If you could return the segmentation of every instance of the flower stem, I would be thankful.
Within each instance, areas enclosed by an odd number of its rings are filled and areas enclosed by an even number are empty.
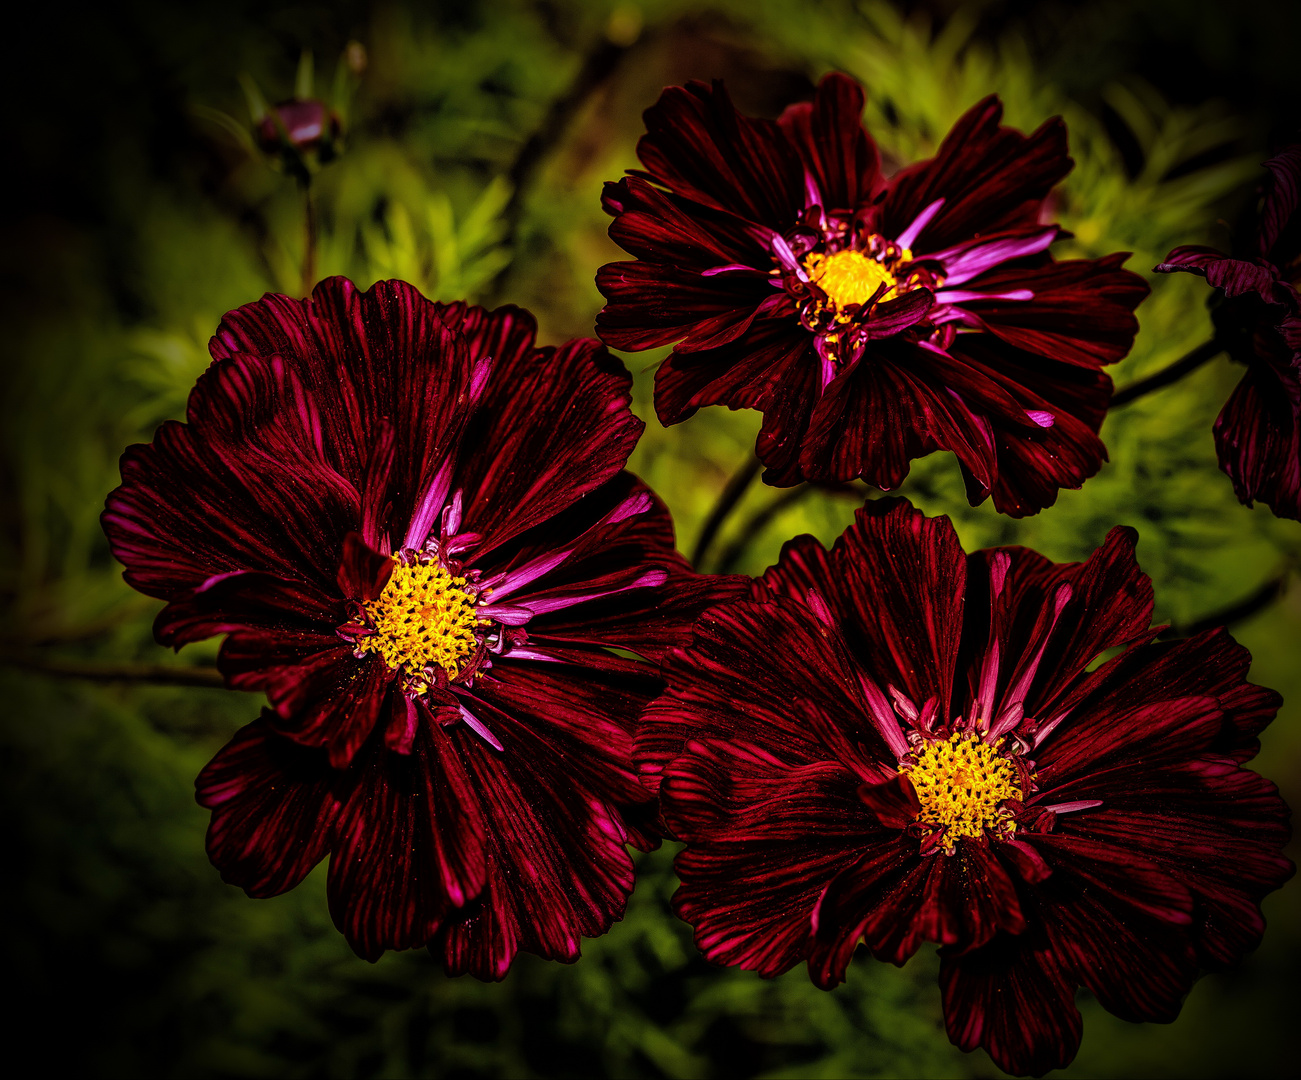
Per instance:
[[[0,657],[0,665],[41,674],[99,682],[129,682],[223,688],[226,684],[220,672],[214,667],[197,666],[189,667],[151,664],[119,664],[85,663],[45,657],[18,654]]]
[[[730,572],[749,546],[765,527],[780,513],[816,491],[829,496],[849,496],[857,501],[863,498],[867,489],[853,484],[819,484],[803,483],[791,489],[787,489],[765,506],[756,511],[745,523],[738,535],[719,557],[715,572],[721,574]]]
[[[726,518],[742,497],[763,466],[757,457],[751,457],[729,480],[704,523],[694,549],[691,560],[693,566],[698,570],[713,541]]]
[[[1200,345],[1178,360],[1152,375],[1128,385],[1113,394],[1109,407],[1114,408],[1127,404],[1151,392],[1173,383],[1200,367],[1223,351],[1223,347],[1215,338]]]
[[[312,190],[310,178],[303,185],[305,208],[305,236],[302,275],[303,279],[302,284],[304,297],[310,297],[312,289],[316,281],[317,226],[314,195]]]
[[[806,483],[782,492],[779,496],[764,507],[755,512],[745,524],[739,535],[723,552],[719,558],[715,573],[721,574],[729,573],[761,530],[779,513],[808,495],[813,489],[812,485]]]
[[[1222,609],[1183,625],[1170,627],[1159,635],[1162,639],[1185,638],[1219,627],[1227,627],[1239,623],[1264,610],[1285,592],[1292,566],[1290,561],[1280,573],[1269,579],[1248,596]]]
[[[614,74],[634,42],[614,41],[607,35],[602,36],[585,55],[581,66],[570,86],[553,101],[538,127],[524,143],[507,173],[511,189],[510,198],[501,215],[506,230],[501,243],[508,249],[514,245],[526,197],[548,155],[559,145],[576,115]],[[496,274],[491,290],[497,294],[512,269],[508,263]]]

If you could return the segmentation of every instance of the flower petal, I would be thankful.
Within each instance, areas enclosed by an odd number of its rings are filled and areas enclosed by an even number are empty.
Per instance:
[[[1209,285],[1224,290],[1226,296],[1233,297],[1254,293],[1267,303],[1283,303],[1285,298],[1280,291],[1278,269],[1262,258],[1246,260],[1234,259],[1208,247],[1190,245],[1174,248],[1162,263],[1153,268],[1160,273],[1183,271],[1205,276]]]
[[[941,957],[940,982],[946,1026],[951,1042],[967,1052],[982,1046],[1000,1069],[1019,1075],[1041,1076],[1047,1071],[1067,1065],[1076,1055],[1082,1034],[1082,1021],[1074,1002],[1075,986],[1041,930],[1016,936],[1001,935],[979,951]]]
[[[487,828],[459,749],[422,708],[412,753],[400,755],[374,743],[356,762],[353,793],[341,811],[337,826],[338,842],[331,862],[328,888],[333,919],[360,957],[374,961],[386,950],[418,947],[428,943],[451,910],[472,900],[485,888]]]
[[[711,208],[732,213],[783,232],[803,208],[802,172],[797,155],[777,123],[746,118],[737,112],[721,82],[716,81],[710,86],[693,80],[684,87],[666,87],[656,104],[644,113],[647,134],[639,141],[637,152],[651,179],[683,197]]]
[[[845,75],[834,72],[822,77],[812,103],[792,105],[784,111],[778,122],[798,152],[812,178],[825,210],[854,210],[873,199],[882,183],[877,148],[862,126],[864,96],[861,86]]]
[[[694,352],[723,346],[742,336],[750,327],[764,301],[777,298],[766,277],[735,274],[709,276],[668,266],[639,261],[613,263],[600,268],[596,283],[608,302],[598,317],[597,326],[602,340],[615,348],[638,351],[678,342],[681,352]]]
[[[484,819],[492,824],[488,844],[493,883],[478,912],[470,911],[430,946],[452,971],[466,970],[455,965],[474,963],[468,970],[481,978],[498,978],[518,947],[548,958],[571,962],[579,956],[581,937],[603,934],[622,914],[633,885],[632,863],[625,846],[627,835],[618,808],[601,797],[590,781],[595,772],[603,783],[617,783],[630,799],[645,800],[627,769],[625,778],[607,773],[599,764],[567,756],[561,746],[586,747],[573,728],[596,718],[574,704],[562,710],[557,699],[548,694],[541,708],[524,697],[523,679],[514,673],[489,695],[486,681],[465,704],[497,734],[505,750],[499,753],[459,727],[451,729]],[[546,665],[547,673],[537,673],[534,680],[553,678],[560,665]],[[618,731],[607,719],[603,734]]]
[[[1013,880],[984,844],[963,842],[953,856],[937,855],[919,859],[914,842],[898,836],[892,849],[880,844],[829,885],[814,914],[819,928],[809,958],[811,978],[825,989],[840,982],[858,941],[862,940],[877,958],[902,966],[925,939],[966,951],[984,945],[1000,930],[1018,934],[1026,927]]]
[[[275,896],[295,887],[331,851],[340,801],[336,792],[340,779],[320,751],[302,748],[274,733],[266,716],[241,729],[203,770],[195,782],[198,803],[213,812],[206,840],[208,855],[226,883],[240,886],[252,897]]]
[[[728,264],[751,266],[765,274],[773,267],[772,252],[755,238],[754,231],[729,215],[702,213],[702,208],[666,194],[638,177],[629,176],[615,184],[606,184],[606,204],[617,203],[616,219],[610,226],[610,237],[623,249],[638,259],[700,272]]]
[[[773,318],[758,321],[743,338],[715,349],[686,353],[674,352],[657,370],[655,396],[657,414],[664,425],[674,424],[690,417],[700,406],[723,403],[731,408],[752,408],[796,410],[801,405],[812,407],[813,393],[809,377],[816,365],[811,336],[792,319]],[[798,448],[798,431],[793,445]]]
[[[1239,499],[1250,506],[1256,500],[1266,503],[1277,516],[1301,520],[1301,370],[1263,361],[1250,364],[1245,375],[1228,400],[1213,427],[1220,466],[1231,479]]]
[[[1060,118],[1049,119],[1029,137],[1000,125],[1003,109],[997,97],[990,96],[975,105],[954,124],[933,158],[903,169],[892,178],[891,189],[883,205],[881,230],[888,236],[897,236],[937,198],[946,201],[911,246],[918,255],[947,248],[978,233],[983,235],[1037,223],[1041,201],[1053,186],[1067,174],[1073,164],[1067,153],[1065,128]]]
[[[650,704],[638,729],[635,754],[642,781],[657,791],[662,770],[681,753],[689,738],[738,739],[742,730],[751,742],[762,731],[762,749],[779,760],[807,762],[833,760],[858,769],[863,780],[880,776],[876,761],[894,759],[872,722],[852,663],[838,639],[804,604],[775,597],[764,603],[740,601],[706,611],[698,620],[691,649],[676,648],[661,668],[670,691]],[[754,641],[766,642],[764,654],[754,651]]]
[[[983,328],[1025,352],[1076,365],[1093,367],[1117,362],[1129,352],[1139,327],[1133,311],[1151,291],[1141,277],[1120,267],[1128,255],[1121,253],[1095,260],[1070,260],[1032,268],[1004,267],[992,271],[971,282],[966,288],[986,292],[991,299],[965,299],[961,308],[977,316]],[[1000,295],[1021,290],[1033,290],[1032,300],[1003,300]]]
[[[476,560],[533,526],[555,516],[615,476],[622,469],[644,426],[629,410],[631,379],[621,364],[593,339],[576,339],[556,349],[524,349],[493,356],[494,372],[466,438],[478,451],[466,460],[458,482],[467,494],[462,529],[486,537],[476,552]]]
[[[854,795],[860,779],[835,762],[800,761],[801,754],[784,761],[760,748],[712,739],[692,742],[689,752],[669,766],[662,789],[670,824],[677,835],[692,842],[675,863],[682,884],[674,898],[674,911],[694,927],[696,944],[708,959],[754,970],[765,976],[777,975],[806,959],[812,913],[823,890],[838,873],[855,862],[862,845],[880,836],[880,828]]]
[[[1271,182],[1268,193],[1262,204],[1258,238],[1258,244],[1261,254],[1268,257],[1301,203],[1301,144],[1294,144],[1283,149],[1280,153],[1264,163],[1264,167],[1269,171]],[[1283,263],[1280,257],[1276,262]]]

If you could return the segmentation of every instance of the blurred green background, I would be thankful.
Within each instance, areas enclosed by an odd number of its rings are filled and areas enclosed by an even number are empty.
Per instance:
[[[10,26],[4,66],[8,189],[3,225],[3,439],[0,578],[7,614],[0,626],[0,791],[6,830],[3,902],[6,1062],[108,1076],[491,1077],[995,1076],[984,1054],[961,1055],[944,1038],[931,953],[901,971],[860,957],[845,987],[825,995],[799,970],[771,982],[709,966],[693,954],[687,928],[670,916],[671,850],[647,857],[626,919],[569,968],[523,956],[502,985],[447,979],[423,952],[360,962],[328,922],[321,869],[291,895],[257,902],[222,884],[202,852],[206,816],[191,799],[196,771],[260,707],[257,697],[212,689],[78,677],[116,665],[210,666],[216,644],[165,655],[150,639],[156,604],[124,586],[97,524],[122,449],[179,415],[221,314],[270,290],[302,292],[304,191],[250,146],[243,74],[272,101],[291,96],[304,49],[314,56],[317,94],[346,97],[346,153],[314,177],[319,274],[407,278],[433,298],[523,303],[537,314],[546,343],[589,333],[601,302],[592,275],[619,253],[606,236],[599,186],[632,165],[641,112],[667,83],[722,76],[745,112],[773,116],[833,67],[858,76],[869,89],[868,122],[893,167],[928,153],[962,110],[991,90],[1004,95],[1009,123],[1029,129],[1056,112],[1066,115],[1077,167],[1056,197],[1058,218],[1076,235],[1058,254],[1128,251],[1142,274],[1177,243],[1228,244],[1229,224],[1249,206],[1268,138],[1296,120],[1295,43],[1301,36],[1297,5],[1174,0],[913,5],[817,0],[206,3],[29,9]],[[1293,587],[1232,626],[1256,657],[1252,676],[1288,698],[1256,766],[1301,802],[1301,590],[1294,577],[1301,527],[1240,506],[1215,463],[1210,424],[1240,373],[1224,359],[1111,415],[1103,432],[1112,463],[1041,516],[1017,522],[965,505],[956,464],[947,453],[917,463],[903,491],[930,513],[951,513],[968,548],[1016,541],[1063,561],[1084,557],[1115,523],[1135,524],[1162,620],[1186,626],[1291,579]],[[1295,1065],[1301,886],[1294,882],[1266,902],[1266,943],[1237,970],[1201,980],[1173,1026],[1133,1026],[1110,1017],[1082,993],[1086,1036],[1073,1076],[1269,1076]],[[688,552],[713,501],[753,444],[758,414],[709,410],[666,432],[649,406],[655,355],[627,356],[647,431],[632,463],[669,501]],[[771,563],[785,538],[808,530],[830,543],[863,497],[754,486],[715,547],[716,558],[753,573]],[[1173,360],[1209,336],[1205,285],[1182,274],[1155,281],[1134,353],[1113,372],[1120,386]]]

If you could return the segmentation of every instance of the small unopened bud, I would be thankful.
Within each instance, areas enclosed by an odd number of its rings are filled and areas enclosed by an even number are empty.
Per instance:
[[[348,69],[356,76],[362,75],[366,69],[368,61],[366,49],[362,43],[354,40],[346,45],[344,53],[344,61]]]
[[[265,115],[255,125],[255,137],[260,148],[268,155],[279,158],[287,170],[304,178],[336,158],[341,150],[342,124],[338,113],[319,100],[288,100],[270,107]]]

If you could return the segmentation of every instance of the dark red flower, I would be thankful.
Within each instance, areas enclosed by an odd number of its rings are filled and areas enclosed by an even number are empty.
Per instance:
[[[1269,173],[1258,225],[1243,258],[1233,258],[1207,246],[1176,247],[1156,269],[1160,272],[1184,271],[1202,275],[1223,294],[1213,310],[1217,341],[1248,370],[1213,425],[1220,466],[1232,480],[1239,499],[1248,505],[1260,499],[1279,517],[1301,519],[1301,296],[1301,211],[1301,145],[1297,143],[1264,164]]]
[[[1281,700],[1244,680],[1250,656],[1221,629],[1173,644],[1154,641],[1151,585],[1133,560],[1134,532],[1118,528],[1085,564],[1057,565],[1022,547],[963,554],[948,518],[928,519],[900,499],[868,503],[829,554],[810,536],[793,540],[746,600],[723,605],[701,616],[691,646],[676,649],[664,667],[668,687],[642,720],[636,754],[643,777],[661,793],[665,822],[683,842],[675,906],[708,959],[774,976],[805,960],[816,985],[839,984],[860,941],[878,958],[901,964],[926,940],[942,944],[941,987],[949,1035],[963,1050],[983,1046],[1005,1071],[1039,1074],[1071,1061],[1082,1033],[1074,993],[1082,983],[1111,1011],[1129,1020],[1171,1021],[1200,968],[1227,966],[1258,943],[1263,929],[1259,900],[1289,877],[1287,809],[1271,784],[1243,767]],[[1114,648],[1123,651],[1091,671],[1092,661]]]
[[[637,150],[645,169],[605,189],[611,237],[638,260],[604,266],[596,279],[608,302],[596,325],[606,344],[634,351],[678,343],[656,377],[656,408],[664,424],[680,422],[704,404],[761,409],[765,420],[756,446],[770,484],[862,478],[886,490],[901,484],[913,459],[936,450],[953,450],[961,463],[973,503],[992,495],[999,511],[1020,516],[1053,504],[1059,487],[1079,487],[1107,457],[1098,435],[1112,386],[1101,368],[1128,353],[1137,325],[1132,312],[1148,291],[1140,278],[1120,268],[1125,255],[1056,263],[1046,251],[1062,231],[1043,220],[1047,193],[1071,169],[1063,123],[1051,119],[1029,137],[999,125],[1003,108],[994,96],[983,100],[960,119],[933,157],[886,178],[861,120],[864,93],[851,79],[835,73],[823,79],[813,103],[791,106],[776,123],[737,114],[721,83],[669,88],[645,115],[647,131]]]
[[[259,897],[287,891],[330,853],[329,897],[335,921],[361,956],[428,943],[452,971],[500,979],[519,948],[567,961],[578,956],[580,935],[599,935],[621,914],[634,879],[626,844],[647,848],[654,811],[630,764],[632,722],[659,686],[652,666],[611,653],[613,647],[654,659],[682,640],[700,603],[740,586],[692,575],[674,549],[671,520],[661,501],[622,468],[643,426],[629,411],[629,376],[595,340],[538,349],[529,313],[432,303],[401,282],[381,283],[365,294],[339,277],[320,284],[308,302],[272,295],[227,315],[211,344],[214,363],[191,393],[186,423],[164,423],[151,445],[129,448],[103,523],[130,584],[167,602],[154,627],[159,641],[173,646],[225,633],[218,664],[233,688],[266,691],[273,708],[237,735],[198,778],[198,800],[214,812],[207,846],[224,879]]]

